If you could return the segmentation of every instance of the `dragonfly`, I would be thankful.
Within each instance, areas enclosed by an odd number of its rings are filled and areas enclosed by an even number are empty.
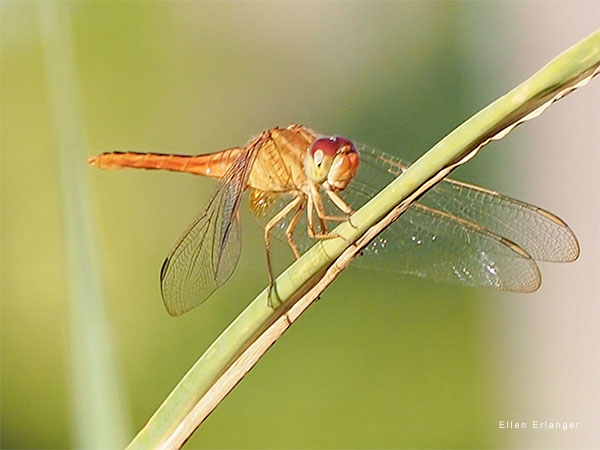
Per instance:
[[[166,258],[160,271],[161,293],[167,311],[173,316],[178,316],[204,303],[214,291],[229,279],[238,263],[241,250],[241,232],[240,211],[244,193],[249,190],[249,210],[263,225],[269,288],[273,288],[274,280],[270,252],[272,235],[286,242],[297,259],[317,240],[339,237],[330,230],[331,224],[351,220],[351,214],[396,177],[406,171],[410,164],[392,155],[353,143],[344,137],[322,135],[302,125],[292,124],[285,128],[276,127],[266,130],[242,147],[233,147],[215,153],[196,155],[126,152],[103,153],[89,159],[89,163],[101,169],[137,168],[183,172],[217,179],[220,183],[207,205],[180,237]],[[355,263],[359,266],[390,271],[475,287],[486,287],[515,292],[533,292],[541,286],[541,275],[536,261],[569,262],[579,257],[579,245],[575,234],[563,220],[544,209],[468,183],[446,178],[421,197],[393,224],[370,243]]]

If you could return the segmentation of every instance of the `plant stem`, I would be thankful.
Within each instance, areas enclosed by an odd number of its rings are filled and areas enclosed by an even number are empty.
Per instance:
[[[115,357],[116,350],[111,339],[112,328],[104,307],[104,297],[96,258],[94,222],[89,208],[90,198],[86,167],[82,162],[82,154],[88,146],[81,117],[69,13],[69,5],[52,2],[40,2],[38,14],[46,67],[45,71],[58,153],[64,235],[68,282],[70,371],[70,387],[74,448],[117,448],[126,444],[129,431],[129,415],[121,394],[122,389],[121,380]]]

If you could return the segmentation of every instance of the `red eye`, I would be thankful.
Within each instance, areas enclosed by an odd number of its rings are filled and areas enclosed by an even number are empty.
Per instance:
[[[331,137],[327,138],[319,138],[313,141],[309,149],[310,156],[314,156],[316,151],[320,150],[325,155],[333,157],[336,154],[339,147],[339,144],[335,138]]]
[[[333,157],[339,152],[341,148],[346,147],[350,147],[350,149],[355,149],[351,141],[342,137],[325,137],[316,139],[311,145],[309,149],[310,156],[314,156],[317,150],[321,150],[323,154],[328,156]]]
[[[341,137],[335,137],[336,141],[337,141],[340,148],[343,147],[349,147],[348,150],[354,150],[354,147],[353,143],[349,140],[345,138]]]

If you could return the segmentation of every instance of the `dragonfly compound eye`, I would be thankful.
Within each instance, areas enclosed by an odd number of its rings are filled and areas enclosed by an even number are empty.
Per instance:
[[[323,160],[328,158],[333,158],[336,154],[341,146],[336,137],[326,137],[324,138],[319,138],[314,141],[309,148],[308,152],[318,166],[322,165]]]
[[[314,182],[319,183],[325,181],[335,156],[340,148],[340,144],[335,137],[325,137],[314,140],[308,150],[305,161],[305,174]]]

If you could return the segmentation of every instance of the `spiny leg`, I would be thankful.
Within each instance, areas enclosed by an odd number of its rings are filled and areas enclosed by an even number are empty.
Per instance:
[[[304,198],[303,199],[292,219],[288,225],[285,232],[288,242],[297,260],[301,256],[297,245],[294,240],[293,235],[298,223],[301,218],[303,212],[306,208],[306,202]]]
[[[318,233],[315,228],[315,224],[313,212],[315,208],[313,198],[309,195],[308,200],[307,212],[308,224],[307,231],[310,238],[315,239],[329,239],[338,237],[343,238],[337,234],[330,233],[325,226],[324,231]],[[321,226],[324,227],[325,223],[321,221]],[[320,221],[322,219],[319,217]]]
[[[287,205],[278,213],[266,223],[264,238],[265,242],[266,256],[269,280],[268,301],[269,306],[273,307],[271,294],[274,286],[274,279],[272,269],[270,254],[270,231],[280,222],[296,207],[303,202],[302,196],[298,196]]]
[[[316,203],[311,195],[308,198],[308,206],[307,210],[308,222],[308,234],[311,238],[316,239],[326,239],[339,238],[343,240],[349,244],[352,244],[346,238],[336,233],[330,233],[326,227],[324,232],[318,233],[316,232],[313,214],[313,209],[316,209]],[[322,224],[324,223],[324,220],[328,220],[328,216],[324,215],[320,217],[317,209],[317,215]],[[335,218],[330,220],[345,221],[349,219],[343,218],[332,216]],[[317,192],[318,200],[322,200],[319,194]]]
[[[325,220],[323,218],[319,217],[318,217],[321,233],[327,233],[328,231],[327,225]]]
[[[350,216],[355,212],[350,205],[336,192],[330,189],[331,188],[326,188],[325,191],[328,196],[332,201],[336,207],[348,216],[347,219],[349,223],[352,227],[356,229],[356,227],[352,224]]]
[[[312,198],[315,210],[320,221],[333,221],[342,222],[348,220],[348,213],[344,216],[339,216],[327,215],[325,209],[321,195],[316,186],[312,185],[311,184],[310,189],[311,194],[309,198]],[[334,200],[334,204],[340,209],[338,205],[337,205]]]

